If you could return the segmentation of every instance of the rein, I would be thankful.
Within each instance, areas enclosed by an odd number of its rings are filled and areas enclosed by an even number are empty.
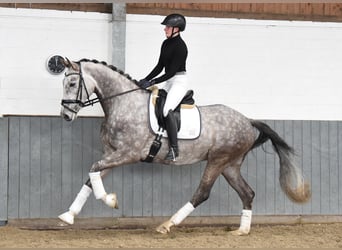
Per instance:
[[[81,107],[93,106],[95,104],[99,102],[104,101],[123,95],[136,91],[141,89],[142,88],[137,88],[126,91],[113,95],[102,98],[97,97],[89,100],[90,96],[87,90],[80,66],[80,68],[79,72],[76,72],[68,74],[65,73],[65,77],[67,77],[71,75],[78,75],[79,77],[79,84],[78,91],[76,99],[62,99],[61,104],[64,107],[70,111],[74,113],[78,112],[74,110],[67,106],[67,104],[77,104]],[[83,86],[85,90],[87,95],[87,99],[84,103],[82,100],[82,92]]]

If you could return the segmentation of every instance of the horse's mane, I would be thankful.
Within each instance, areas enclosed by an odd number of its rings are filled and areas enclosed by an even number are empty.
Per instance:
[[[132,81],[133,81],[136,85],[138,81],[134,79],[128,74],[123,71],[112,65],[108,65],[106,62],[102,61],[101,62],[97,60],[93,59],[92,60],[84,58],[75,63],[81,64],[79,63],[84,62],[90,62],[98,64],[101,64],[107,67],[120,74],[124,76],[128,79]]]

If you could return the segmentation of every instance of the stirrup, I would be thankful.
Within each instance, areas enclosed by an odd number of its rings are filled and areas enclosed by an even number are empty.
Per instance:
[[[177,158],[179,154],[177,149],[176,151],[175,149],[171,147],[164,160],[167,160],[176,161],[176,156]]]

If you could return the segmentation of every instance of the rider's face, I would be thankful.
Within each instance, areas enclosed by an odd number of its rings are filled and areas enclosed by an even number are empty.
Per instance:
[[[164,31],[167,38],[171,37],[172,33],[172,27],[168,26],[165,26]]]
[[[173,34],[171,33],[175,33],[179,31],[179,29],[180,28],[176,27],[165,26],[164,31],[167,38],[170,38]]]

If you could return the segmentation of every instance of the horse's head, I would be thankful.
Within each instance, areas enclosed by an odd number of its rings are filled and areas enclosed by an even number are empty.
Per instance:
[[[82,71],[82,67],[81,63],[72,62],[66,58],[63,62],[67,68],[63,82],[63,95],[61,112],[61,116],[67,121],[72,121],[77,118],[77,114],[81,108],[88,105],[89,100],[89,96],[93,93],[95,88],[95,84],[94,79],[84,72]]]

